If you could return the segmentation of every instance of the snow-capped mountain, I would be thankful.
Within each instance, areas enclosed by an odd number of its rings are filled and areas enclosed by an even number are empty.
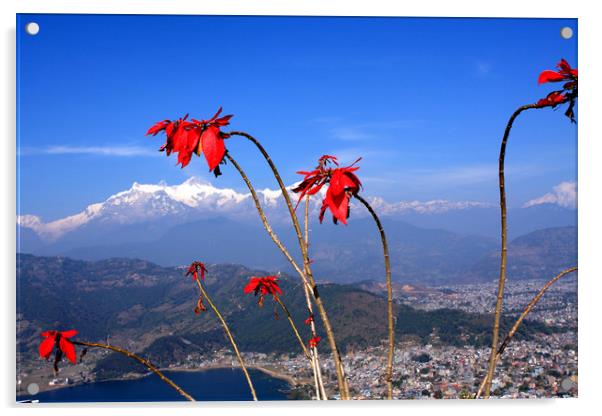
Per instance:
[[[239,221],[257,221],[258,217],[250,194],[226,188],[219,188],[209,183],[196,178],[191,178],[180,184],[170,185],[163,182],[156,184],[144,184],[134,183],[130,189],[116,193],[103,202],[91,204],[81,212],[61,219],[45,222],[35,215],[25,214],[17,217],[17,224],[24,229],[30,230],[42,240],[49,242],[58,240],[71,233],[95,225],[120,227],[134,224],[159,223],[167,225],[173,225],[220,216]],[[367,198],[380,216],[425,217],[435,217],[453,212],[471,212],[475,210],[491,210],[492,204],[475,201],[450,201],[446,200],[389,202],[379,197]],[[256,192],[271,222],[278,223],[287,219],[287,214],[280,190],[262,189]],[[369,215],[364,208],[352,202],[352,214],[355,219]],[[317,196],[312,199],[312,219],[317,212],[322,200]]]
[[[167,217],[180,219],[174,223],[187,221],[199,216],[215,214],[238,217],[248,214],[249,210],[241,210],[241,205],[250,204],[251,195],[224,188],[217,188],[196,178],[191,178],[180,184],[170,186],[165,183],[153,184],[144,184],[134,183],[130,189],[116,193],[103,202],[90,205],[82,212],[47,223],[35,215],[21,215],[17,217],[17,225],[30,229],[45,240],[55,240],[67,233],[92,222],[118,225],[132,224],[158,220]],[[256,191],[263,206],[267,209],[276,207],[281,192],[266,189]]]
[[[421,214],[439,214],[454,210],[463,210],[475,208],[488,208],[493,207],[493,204],[476,201],[454,201],[444,200],[418,201],[402,201],[394,203],[389,203],[379,197],[373,197],[370,201],[373,208],[380,210],[381,215],[390,215],[401,214],[409,212],[415,212]]]
[[[90,260],[118,257],[146,259],[164,265],[181,265],[197,259],[213,263],[237,263],[268,270],[288,270],[287,262],[261,225],[250,194],[227,188],[218,188],[209,183],[194,178],[177,185],[134,183],[131,187],[68,217],[48,222],[34,215],[22,215],[17,218],[18,228],[17,252],[46,256],[62,256]],[[499,208],[481,202],[436,200],[388,202],[381,198],[367,198],[381,218],[386,231],[392,257],[395,258],[394,278],[445,279],[464,275],[472,260],[480,258],[497,248]],[[310,232],[312,255],[316,271],[326,278],[337,280],[359,280],[382,275],[382,260],[378,233],[366,209],[352,200],[349,226],[333,226],[329,215],[322,225],[316,224],[322,198],[317,195],[312,198]],[[576,225],[576,211],[549,204],[538,205],[510,210],[511,235],[516,236],[542,228]],[[275,232],[294,257],[297,243],[280,190],[257,190],[257,195]]]

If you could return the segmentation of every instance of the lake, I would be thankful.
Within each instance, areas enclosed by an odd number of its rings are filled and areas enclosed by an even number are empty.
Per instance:
[[[153,374],[143,378],[132,380],[109,381],[80,385],[43,392],[33,396],[18,396],[16,400],[36,399],[42,402],[139,402],[162,401],[178,401],[187,400]],[[167,371],[163,373],[198,401],[237,401],[252,400],[248,385],[241,369],[212,369],[198,372],[180,371]],[[286,381],[271,377],[258,370],[248,369],[259,400],[286,400],[286,396],[290,386]]]

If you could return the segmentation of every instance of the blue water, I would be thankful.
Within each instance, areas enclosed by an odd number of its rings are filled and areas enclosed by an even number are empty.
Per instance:
[[[33,396],[18,396],[16,400],[36,399],[42,402],[139,402],[162,401],[178,401],[187,400],[153,374],[139,379],[119,381],[111,381],[87,384],[44,392]],[[171,379],[194,398],[199,401],[237,401],[252,400],[248,385],[242,371],[238,369],[213,369],[199,372],[165,372],[165,375]],[[250,369],[249,372],[259,400],[286,400],[286,392],[290,387],[287,382],[279,379],[273,378],[259,371]]]

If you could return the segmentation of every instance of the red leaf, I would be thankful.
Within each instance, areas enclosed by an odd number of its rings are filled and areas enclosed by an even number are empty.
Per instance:
[[[59,343],[60,350],[64,353],[67,358],[74,364],[76,364],[77,363],[75,347],[72,343],[65,338],[61,336]]]
[[[559,82],[565,80],[565,76],[555,71],[549,70],[544,70],[544,71],[540,73],[538,80],[538,84],[541,84],[551,82]]]
[[[166,127],[172,122],[169,120],[165,120],[158,122],[155,124],[147,131],[146,135],[151,135],[155,136],[156,135],[160,132],[166,129]]]
[[[255,290],[257,287],[259,283],[259,278],[251,278],[249,282],[245,287],[244,289],[244,293],[247,294]]]
[[[541,99],[535,104],[539,107],[551,106],[553,107],[562,103],[565,101],[566,97],[564,94],[559,91],[554,91],[549,94],[543,99]]]
[[[201,136],[201,146],[207,162],[209,166],[209,170],[212,171],[221,163],[225,155],[225,145],[218,126],[211,125],[205,129]]]
[[[64,338],[71,338],[76,335],[77,335],[78,331],[76,330],[70,330],[66,331],[62,331],[61,333],[61,336]]]
[[[50,335],[50,334],[40,343],[39,347],[39,351],[40,357],[47,359],[49,358],[54,348],[55,344],[55,343],[56,331],[54,335]],[[44,333],[43,334],[52,332],[50,331]]]

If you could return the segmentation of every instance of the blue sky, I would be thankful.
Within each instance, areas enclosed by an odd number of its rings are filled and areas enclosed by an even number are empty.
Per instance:
[[[36,214],[48,221],[81,211],[84,207],[130,187],[133,182],[175,184],[195,175],[221,186],[244,190],[244,185],[233,169],[226,167],[223,176],[213,180],[203,160],[196,158],[184,169],[175,166],[176,159],[157,152],[164,139],[143,136],[151,123],[186,114],[206,119],[221,105],[226,113],[233,113],[232,129],[247,131],[260,139],[276,161],[287,184],[297,180],[296,170],[312,168],[320,154],[334,154],[347,163],[362,155],[360,172],[367,195],[381,196],[390,201],[443,199],[497,202],[497,161],[500,138],[507,120],[514,109],[546,95],[552,87],[537,85],[537,76],[542,69],[551,69],[562,56],[577,67],[577,39],[561,39],[560,28],[570,25],[577,34],[575,19],[476,19],[156,16],[18,15],[18,196],[20,214]],[[507,167],[510,205],[516,206],[551,191],[558,182],[576,180],[577,130],[560,111],[546,109],[524,113],[515,125],[508,150]],[[259,188],[276,186],[254,148],[240,138],[228,141],[230,152],[244,166]],[[22,30],[30,20],[40,24],[40,34],[31,37]]]

